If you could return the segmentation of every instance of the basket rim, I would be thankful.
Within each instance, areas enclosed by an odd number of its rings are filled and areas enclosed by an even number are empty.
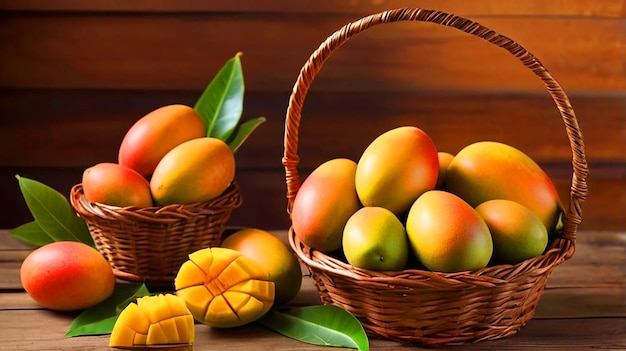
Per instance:
[[[575,243],[577,229],[582,220],[582,205],[588,194],[586,180],[588,173],[588,166],[585,155],[583,136],[574,111],[567,95],[560,85],[543,65],[539,59],[522,46],[508,37],[471,20],[452,14],[441,11],[416,7],[402,7],[368,15],[346,24],[327,37],[311,55],[300,70],[289,99],[284,128],[284,154],[281,162],[285,168],[285,177],[287,188],[287,213],[291,216],[292,205],[301,184],[300,176],[297,168],[300,160],[298,153],[298,136],[302,110],[307,93],[313,81],[331,55],[353,36],[377,25],[402,21],[429,22],[457,29],[482,39],[510,53],[541,79],[554,102],[565,126],[571,149],[573,171],[568,205],[563,214],[563,228],[557,233],[560,237]],[[574,251],[567,250],[568,258],[572,256]]]
[[[78,215],[85,218],[116,219],[131,217],[138,220],[149,221],[156,221],[166,223],[173,222],[188,218],[189,216],[198,214],[211,215],[219,212],[230,211],[241,206],[243,200],[241,195],[239,186],[237,182],[233,181],[223,193],[216,198],[203,202],[184,204],[171,204],[163,206],[140,207],[134,206],[121,207],[112,205],[87,201],[83,191],[82,183],[75,184],[70,191],[70,203]]]
[[[461,285],[488,288],[509,284],[512,278],[516,278],[523,273],[527,273],[533,269],[550,269],[565,261],[569,253],[573,254],[574,246],[570,241],[561,239],[557,241],[541,255],[526,260],[516,264],[502,264],[490,266],[474,271],[464,271],[448,273],[415,268],[411,268],[395,271],[374,271],[352,266],[348,263],[315,249],[309,247],[298,239],[292,226],[288,233],[288,238],[291,248],[311,272],[311,268],[361,282],[380,283],[394,285],[412,286],[426,282],[431,286],[447,287],[453,282],[456,288]]]

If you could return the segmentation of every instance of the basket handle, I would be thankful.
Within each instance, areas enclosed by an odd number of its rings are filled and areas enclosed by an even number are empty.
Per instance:
[[[314,51],[300,71],[290,98],[286,116],[284,140],[284,155],[282,159],[286,174],[287,196],[288,203],[287,212],[291,214],[292,205],[301,183],[297,167],[299,163],[298,148],[298,133],[302,109],[306,95],[315,77],[331,54],[339,48],[353,36],[376,25],[401,21],[415,21],[430,22],[455,28],[485,40],[508,51],[542,80],[555,103],[564,122],[573,154],[573,174],[568,208],[564,220],[564,226],[560,237],[575,242],[576,230],[582,219],[582,205],[587,195],[586,178],[588,174],[588,165],[585,157],[583,137],[574,112],[566,93],[537,58],[520,45],[509,38],[470,20],[440,11],[418,8],[400,8],[367,16],[345,25],[330,36]]]

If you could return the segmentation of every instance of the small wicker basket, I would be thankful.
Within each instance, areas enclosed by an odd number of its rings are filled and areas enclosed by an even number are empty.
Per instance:
[[[70,202],[76,213],[86,221],[97,248],[110,263],[116,276],[122,280],[144,282],[150,287],[169,287],[173,286],[175,276],[181,264],[187,260],[189,254],[199,249],[220,245],[222,234],[233,210],[243,203],[237,182],[233,182],[218,198],[205,202],[180,205],[178,204],[156,207],[139,208],[135,207],[120,207],[88,202],[83,194],[82,183],[71,187]]]
[[[586,177],[588,172],[582,135],[573,110],[565,93],[538,59],[514,41],[470,20],[439,11],[416,8],[402,8],[371,15],[345,25],[326,39],[310,57],[302,68],[290,96],[285,125],[283,164],[286,172],[287,196],[289,214],[301,183],[298,171],[298,132],[303,104],[309,87],[327,59],[351,37],[376,25],[400,21],[413,21],[430,22],[455,28],[483,39],[509,52],[543,81],[563,120],[573,154],[573,175],[568,209],[564,215],[564,227],[543,255],[514,265],[499,265],[472,272],[447,273],[433,272],[415,269],[396,272],[374,272],[355,268],[340,260],[308,247],[299,241],[292,227],[289,233],[290,244],[301,261],[308,267],[323,303],[339,306],[354,314],[361,322],[369,336],[399,341],[431,345],[466,343],[499,338],[514,334],[531,319],[553,268],[574,255],[577,228],[581,220],[582,206],[587,194]]]

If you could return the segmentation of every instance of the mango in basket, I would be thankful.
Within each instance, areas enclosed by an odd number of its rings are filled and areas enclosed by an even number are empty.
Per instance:
[[[502,263],[515,264],[527,259],[538,256],[545,251],[548,241],[548,234],[546,228],[538,217],[524,206],[511,200],[499,199],[493,199],[485,202],[476,207],[476,210],[485,221],[489,229],[492,236],[494,246],[494,250],[493,254],[495,263]]]
[[[377,271],[403,270],[407,264],[409,251],[407,235],[403,223],[390,211],[381,207],[363,207],[351,216],[344,229],[342,241],[344,255],[351,266]]]
[[[153,202],[148,181],[141,175],[132,169],[114,163],[102,162],[88,168],[83,172],[82,179],[82,185],[85,198],[90,202],[94,202],[123,207],[129,206],[146,207],[152,206]]]
[[[442,190],[446,190],[446,185],[445,180],[448,166],[454,158],[453,154],[446,152],[440,151],[438,153],[439,169],[437,181],[435,189]]]
[[[124,136],[118,152],[118,163],[135,170],[147,179],[149,179],[160,160],[173,148],[185,141],[206,136],[206,127],[200,115],[191,107],[180,104],[174,104],[157,108],[144,116],[134,123]]]
[[[226,143],[218,138],[208,137],[201,137],[181,143],[168,152],[157,165],[150,181],[150,187],[153,198],[157,205],[184,204],[208,201],[219,196],[226,190],[233,180],[235,175],[235,161],[234,154]]]
[[[193,344],[195,334],[194,319],[181,299],[172,294],[160,294],[153,296],[145,296],[137,299],[136,303],[131,303],[120,313],[110,336],[109,343],[110,347],[128,348],[141,345],[188,344]]]
[[[490,232],[488,227],[477,211],[456,195],[440,190],[431,190],[420,196],[410,208],[406,223],[406,229],[413,252],[420,262],[430,270],[444,272],[453,272],[477,270],[487,266],[493,253],[493,244]]]
[[[329,252],[337,250],[341,247],[343,229],[349,217],[361,207],[355,187],[355,177],[357,166],[356,162],[345,158],[336,158],[325,162],[316,168],[303,182],[294,200],[291,213],[291,218],[294,231],[300,240],[307,245],[324,252]]]
[[[397,215],[403,214],[422,193],[435,188],[439,172],[439,164],[437,150],[431,138],[421,129],[411,126],[405,126],[392,129],[380,135],[369,144],[360,157],[356,172],[355,184],[359,199],[364,206],[375,206],[387,208]]]
[[[175,286],[177,295],[184,300],[188,308],[196,320],[210,326],[224,328],[236,327],[250,323],[265,315],[273,305],[275,297],[275,284],[269,280],[269,272],[253,259],[243,255],[235,250],[219,247],[213,247],[196,251],[189,255],[189,259],[180,268],[175,279]]]
[[[517,202],[531,210],[543,223],[549,232],[553,231],[559,222],[562,211],[562,206],[557,192],[551,180],[535,161],[521,151],[509,145],[503,143],[487,141],[483,141],[468,145],[458,152],[448,167],[446,177],[447,190],[457,195],[475,207],[488,200],[497,199],[507,199]]]
[[[302,281],[302,273],[299,261],[293,251],[284,243],[270,232],[254,228],[243,228],[227,236],[221,244],[221,247],[233,249],[248,257],[254,259],[269,272],[269,278],[275,285],[275,299],[274,306],[280,306],[288,302],[294,298],[300,290]]]

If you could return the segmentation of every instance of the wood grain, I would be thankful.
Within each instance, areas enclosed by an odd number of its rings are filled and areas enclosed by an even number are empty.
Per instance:
[[[541,299],[534,318],[515,335],[503,339],[462,346],[464,350],[517,350],[531,348],[546,350],[597,350],[622,349],[626,347],[626,270],[626,232],[602,232],[582,231],[577,242],[577,251],[571,259],[556,268]],[[0,337],[3,341],[3,348],[25,350],[65,350],[69,349],[98,350],[106,348],[108,335],[73,338],[63,337],[76,313],[53,312],[42,308],[20,289],[17,273],[19,263],[31,248],[0,231],[0,277],[10,277],[13,281],[12,285],[0,284]],[[196,328],[196,341],[193,350],[209,350],[218,347],[226,349],[253,350],[321,350],[325,348],[301,343],[278,335],[254,324],[234,329],[216,329],[198,324]],[[305,277],[301,291],[291,306],[319,304],[312,279]],[[423,350],[421,347],[382,340],[370,339],[371,350]],[[271,231],[280,238],[286,241],[286,230]],[[437,348],[441,350],[456,350],[456,346]]]
[[[286,0],[277,0],[261,3],[255,0],[242,0],[234,2],[191,0],[182,1],[176,0],[137,0],[132,2],[121,0],[98,1],[50,0],[44,2],[33,0],[1,0],[0,9],[15,11],[62,11],[66,12],[83,11],[107,12],[201,12],[304,13],[324,14],[347,13],[370,13],[395,7],[416,6],[415,2],[410,0],[349,1],[339,0],[319,0],[314,3],[297,2]],[[626,13],[624,0],[607,0],[603,1],[589,0],[555,0],[551,1],[535,0],[504,2],[497,0],[476,0],[471,3],[453,0],[423,0],[418,5],[425,8],[441,8],[455,13],[481,15],[540,16],[576,16],[623,17]]]
[[[301,66],[321,41],[347,22],[357,18],[353,16],[267,15],[232,15],[191,13],[141,14],[58,13],[52,16],[44,13],[18,13],[3,16],[0,32],[0,48],[3,58],[0,64],[0,87],[17,88],[130,89],[202,89],[226,60],[241,50],[249,91],[289,91]],[[395,23],[371,29],[354,38],[331,58],[311,89],[338,91],[366,90],[371,91],[437,90],[486,91],[539,91],[544,89],[540,81],[510,55],[494,46],[456,30],[427,23]],[[620,91],[626,88],[625,70],[626,50],[623,18],[551,17],[476,16],[476,21],[514,39],[538,56],[567,91],[582,90]]]

